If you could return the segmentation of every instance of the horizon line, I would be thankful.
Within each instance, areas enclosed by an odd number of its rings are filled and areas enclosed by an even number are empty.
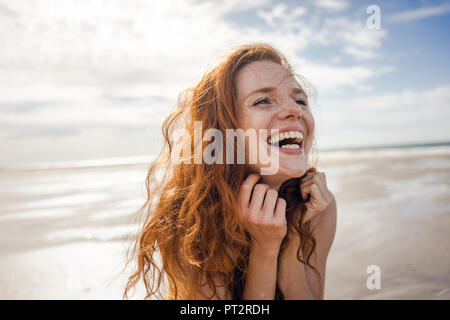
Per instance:
[[[148,159],[156,156],[156,154],[147,154],[143,155],[118,156],[100,157],[96,158],[72,160],[63,160],[22,163],[18,164],[5,163],[0,165],[0,170],[5,169],[35,169],[42,165],[42,169],[49,168],[67,168],[68,164],[73,164],[68,167],[88,167],[105,166],[136,165],[146,163],[145,158],[148,162]],[[444,141],[427,142],[413,143],[402,143],[382,145],[361,146],[352,146],[320,149],[318,150],[325,153],[337,151],[361,151],[368,150],[404,148],[436,147],[439,146],[450,146],[450,140]],[[126,159],[136,159],[132,162],[127,162]],[[110,163],[106,163],[108,159]]]

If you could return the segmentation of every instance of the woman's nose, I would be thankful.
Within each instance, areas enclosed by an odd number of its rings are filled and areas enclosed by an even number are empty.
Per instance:
[[[281,119],[292,118],[301,118],[302,114],[302,108],[294,101],[289,101],[281,104],[280,108],[279,115]]]

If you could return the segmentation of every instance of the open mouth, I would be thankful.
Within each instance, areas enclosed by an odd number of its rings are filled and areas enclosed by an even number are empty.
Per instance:
[[[271,145],[274,146],[287,150],[298,150],[302,149],[303,143],[303,133],[299,131],[286,131],[288,132],[283,132],[273,136],[269,137],[267,142]]]

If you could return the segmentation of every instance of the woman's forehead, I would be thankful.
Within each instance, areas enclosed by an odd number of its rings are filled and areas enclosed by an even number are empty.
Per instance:
[[[275,88],[285,86],[302,88],[299,84],[292,73],[285,67],[271,61],[256,61],[245,66],[236,74],[236,84],[237,96],[241,97],[245,96],[249,93],[262,88],[268,88],[272,87]]]

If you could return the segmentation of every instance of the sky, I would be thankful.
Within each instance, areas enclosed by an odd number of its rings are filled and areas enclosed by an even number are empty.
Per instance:
[[[0,165],[6,165],[147,155],[159,152],[162,120],[175,108],[178,95],[181,91],[196,84],[204,72],[218,57],[237,45],[258,42],[267,42],[285,54],[297,73],[308,79],[315,91],[312,108],[316,124],[316,140],[319,151],[331,148],[450,141],[450,70],[449,59],[450,1],[348,1],[344,0],[264,1],[136,0],[38,0],[0,0]],[[379,11],[367,10],[373,4]]]

